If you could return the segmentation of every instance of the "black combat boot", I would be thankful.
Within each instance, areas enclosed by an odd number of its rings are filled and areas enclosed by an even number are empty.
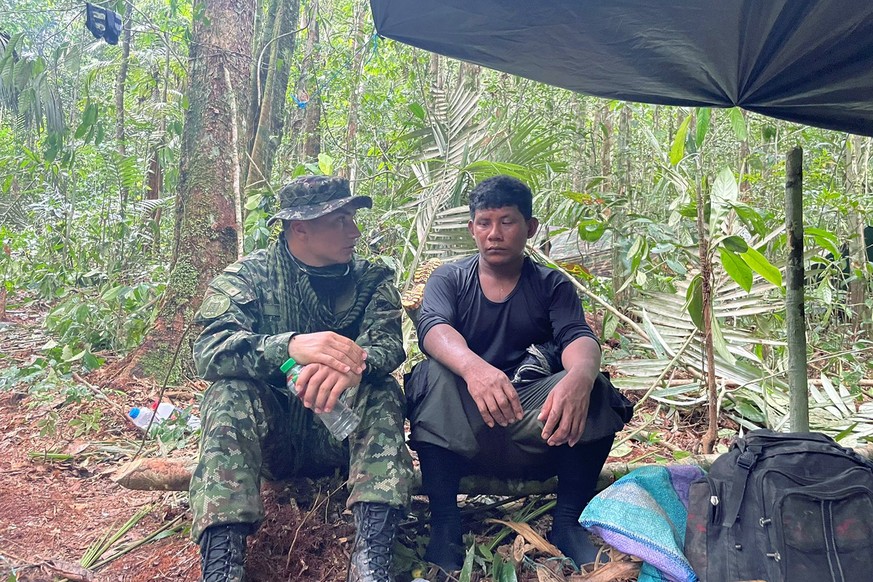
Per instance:
[[[352,506],[356,530],[356,534],[348,568],[347,582],[391,582],[390,572],[393,556],[393,546],[399,524],[402,517],[402,511],[386,504],[360,502]]]
[[[213,525],[205,529],[200,540],[201,554],[201,582],[245,582],[244,562],[246,549],[246,538],[253,528],[248,524]]]

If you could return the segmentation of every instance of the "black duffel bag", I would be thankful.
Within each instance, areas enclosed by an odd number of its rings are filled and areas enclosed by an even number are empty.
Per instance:
[[[814,433],[778,433],[763,428],[749,433],[735,442],[730,451],[717,459],[706,476],[693,483],[690,490],[685,546],[686,556],[702,582],[732,582],[740,580],[764,580],[768,582],[868,582],[873,580],[873,464],[825,435]]]

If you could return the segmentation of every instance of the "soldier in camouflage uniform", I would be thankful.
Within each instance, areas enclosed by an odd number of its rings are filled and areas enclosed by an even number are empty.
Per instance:
[[[226,268],[210,284],[197,318],[204,328],[194,345],[194,360],[199,374],[213,384],[206,390],[201,407],[203,419],[199,462],[189,487],[193,517],[192,537],[201,545],[203,581],[242,580],[246,538],[263,518],[259,480],[331,473],[337,467],[349,466],[349,500],[357,530],[348,573],[348,581],[388,582],[391,562],[391,549],[402,511],[408,500],[412,468],[403,433],[404,395],[390,373],[403,362],[400,299],[389,268],[353,258],[353,250],[360,233],[353,219],[356,209],[371,206],[371,198],[351,195],[348,180],[311,176],[296,179],[280,190],[280,210],[267,224],[282,220],[283,233],[268,249],[255,252]],[[360,425],[344,443],[334,439],[312,413],[332,409],[339,396],[362,418]],[[289,392],[280,366],[290,357],[304,365],[296,385],[299,398]]]

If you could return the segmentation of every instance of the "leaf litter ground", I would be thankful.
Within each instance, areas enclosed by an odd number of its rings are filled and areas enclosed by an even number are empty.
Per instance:
[[[0,325],[0,580],[78,580],[138,582],[156,580],[194,581],[199,579],[199,548],[189,540],[190,513],[185,492],[130,491],[113,482],[109,476],[138,452],[141,434],[124,417],[129,408],[151,401],[160,388],[147,380],[129,379],[120,391],[101,381],[100,370],[86,378],[59,379],[48,373],[30,382],[15,382],[14,369],[22,370],[39,359],[47,341],[42,328],[44,309],[20,304]],[[253,582],[283,580],[343,582],[354,532],[341,477],[266,484],[262,490],[267,517],[256,535],[249,539],[247,573]],[[549,499],[476,497],[463,500],[465,523],[480,547],[490,547],[506,561],[518,563],[518,581],[595,580],[599,582],[634,580],[639,566],[624,555],[612,554],[620,563],[583,578],[569,568],[488,519],[510,519],[512,515],[546,503]],[[420,575],[432,581],[440,576],[420,560],[426,541],[426,498],[416,496],[397,545],[398,582]],[[621,461],[669,459],[673,450],[692,450],[699,438],[695,418],[676,418],[662,424],[673,429],[628,445]],[[79,564],[95,543],[116,533],[139,511],[143,516],[114,542],[104,541],[105,550],[87,570]],[[197,395],[203,382],[192,382],[169,391],[176,404],[196,411]],[[194,456],[196,445],[189,436],[178,450],[148,442],[141,455]],[[540,517],[529,524],[541,536],[548,529],[549,517]],[[477,565],[472,580],[488,580]],[[100,354],[110,361],[113,354]]]

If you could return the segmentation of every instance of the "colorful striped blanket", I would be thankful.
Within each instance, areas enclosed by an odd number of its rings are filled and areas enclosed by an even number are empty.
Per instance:
[[[654,466],[636,469],[600,493],[587,505],[580,518],[581,525],[600,536],[606,542],[624,553],[638,557],[644,561],[639,578],[639,582],[694,582],[698,580],[683,552],[687,514],[689,484],[704,474],[700,468],[692,466]]]

